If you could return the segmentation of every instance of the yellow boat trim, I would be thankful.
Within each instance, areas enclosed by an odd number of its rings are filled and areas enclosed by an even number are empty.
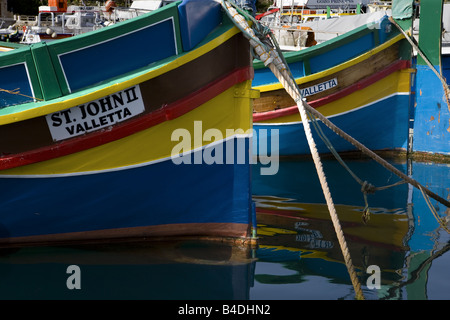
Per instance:
[[[189,150],[177,150],[181,152],[188,152],[192,150],[212,143],[212,141],[207,141],[204,135],[205,131],[209,129],[220,130],[222,140],[238,135],[251,135],[252,123],[252,109],[248,97],[243,97],[235,93],[251,89],[251,81],[249,80],[243,83],[235,85],[224,92],[193,110],[173,120],[163,122],[159,124],[121,139],[93,148],[50,160],[1,171],[0,175],[66,175],[94,173],[122,169],[170,158],[175,146],[180,145],[185,139],[183,135],[176,135],[172,138],[173,132],[184,133],[189,137]],[[201,128],[193,123],[201,120]],[[211,139],[217,138],[218,134]]]
[[[296,83],[300,85],[301,84],[316,80],[333,74],[337,72],[341,71],[365,60],[366,60],[376,54],[397,42],[404,38],[403,34],[399,34],[381,45],[359,56],[332,68],[319,72],[306,76],[301,77],[296,79]],[[282,89],[284,87],[279,83],[274,83],[276,84],[265,85],[254,87],[256,89],[261,91],[259,92],[264,92]]]
[[[398,94],[409,94],[410,90],[410,74],[407,72],[397,71],[369,86],[360,90],[356,91],[351,94],[317,108],[323,115],[327,117],[337,115],[354,110],[354,109],[368,105],[391,95]],[[300,115],[297,113],[291,115],[258,122],[258,124],[281,124],[301,122]]]
[[[4,125],[37,117],[59,111],[89,102],[109,95],[133,86],[166,73],[200,57],[218,46],[240,32],[237,27],[234,27],[202,46],[185,54],[170,62],[151,70],[140,73],[128,80],[120,80],[120,82],[115,82],[105,87],[82,94],[79,92],[55,99],[55,102],[37,102],[37,107],[10,114],[0,115],[0,125]]]

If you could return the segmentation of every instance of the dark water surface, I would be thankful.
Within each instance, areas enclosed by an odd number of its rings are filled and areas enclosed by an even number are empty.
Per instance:
[[[186,241],[160,244],[135,243],[98,246],[25,248],[1,253],[0,259],[0,299],[147,299],[170,300],[320,300],[355,299],[355,290],[351,282],[312,161],[281,161],[278,173],[272,176],[262,176],[257,165],[253,171],[253,193],[257,211],[259,246],[249,251],[223,244]],[[365,299],[370,300],[429,300],[450,298],[450,235],[446,232],[449,210],[432,198],[428,204],[420,191],[406,183],[367,195],[367,204],[370,212],[368,221],[364,223],[362,217],[366,204],[361,187],[336,160],[323,160],[329,186],[350,253]],[[397,167],[443,198],[450,199],[450,165],[407,161],[392,163]],[[377,187],[391,185],[400,179],[373,161],[365,160],[345,161],[355,175]],[[370,265],[379,267],[380,273],[373,275],[367,272]],[[433,212],[444,220],[440,225]]]
[[[432,199],[428,202],[419,190],[407,184],[402,184],[368,194],[366,202],[359,183],[335,160],[322,160],[330,190],[351,257],[366,299],[390,299],[407,300],[450,299],[450,288],[449,269],[450,263],[448,223],[450,211],[443,205]],[[255,285],[250,291],[250,299],[355,299],[355,294],[330,217],[313,164],[307,161],[286,161],[281,163],[279,173],[273,176],[255,176],[254,192],[260,226],[261,244],[257,254],[260,258],[256,264],[255,273]],[[448,201],[450,193],[450,165],[407,161],[391,163],[397,168]],[[362,181],[366,181],[377,187],[388,186],[402,180],[375,162],[367,160],[345,161],[352,172]],[[380,270],[380,289],[370,289],[367,283],[374,284],[368,272],[368,266],[378,266]],[[366,203],[370,211],[369,220],[364,223],[362,218]],[[442,219],[442,225],[435,219],[436,214]]]

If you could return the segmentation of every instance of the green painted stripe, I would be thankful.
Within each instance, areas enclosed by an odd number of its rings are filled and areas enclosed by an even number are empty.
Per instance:
[[[34,61],[36,69],[37,75],[42,91],[42,99],[47,100],[63,96],[62,94],[58,80],[56,76],[54,68],[45,42],[41,42],[36,44],[31,47],[31,51]]]
[[[420,2],[420,14],[419,37],[419,47],[434,67],[440,65],[441,47],[442,18],[443,4],[443,0],[426,0]],[[419,54],[417,61],[418,65],[426,65],[426,63]]]

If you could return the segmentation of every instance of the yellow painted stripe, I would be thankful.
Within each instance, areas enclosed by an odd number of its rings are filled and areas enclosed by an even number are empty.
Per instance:
[[[251,80],[236,85],[190,112],[173,120],[164,122],[124,138],[94,148],[58,158],[25,166],[2,171],[0,175],[44,175],[61,174],[108,170],[120,167],[127,167],[170,157],[174,147],[188,139],[181,138],[172,140],[172,134],[175,130],[180,129],[179,133],[189,133],[191,150],[208,144],[213,141],[203,141],[203,135],[207,129],[219,130],[223,138],[231,137],[235,134],[250,133],[252,128],[252,112],[249,97],[236,96],[236,92],[243,92],[251,89]],[[194,129],[194,121],[202,121],[201,128]],[[190,150],[180,150],[185,153]],[[215,136],[220,138],[219,133]],[[209,131],[213,133],[218,131]]]
[[[329,69],[296,79],[297,84],[301,84],[320,79],[324,77],[329,76],[335,73],[343,70],[363,61],[369,58],[392,45],[404,38],[404,37],[401,33],[395,37],[389,40],[383,44],[357,57],[347,61],[335,67]],[[279,83],[274,83],[276,84],[265,85],[254,87],[262,92],[282,89],[284,87]]]
[[[65,96],[61,98],[54,99],[54,102],[35,102],[36,107],[10,114],[0,115],[0,125],[16,122],[45,115],[51,113],[59,111],[107,96],[114,93],[133,86],[166,73],[196,59],[217,47],[241,31],[236,27],[234,27],[202,46],[196,49],[186,53],[174,60],[170,62],[149,70],[135,74],[133,78],[124,80],[122,79],[118,82],[115,81],[110,84],[86,90],[83,94],[79,92]]]
[[[323,115],[328,117],[350,111],[354,109],[374,102],[396,93],[410,93],[410,73],[407,72],[397,71],[369,86],[344,97],[317,108]],[[263,123],[284,123],[297,122],[301,121],[299,114],[295,114],[273,119],[258,122],[258,124]]]

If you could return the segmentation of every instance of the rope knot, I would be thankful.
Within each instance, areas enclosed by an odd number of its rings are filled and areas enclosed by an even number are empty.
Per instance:
[[[364,181],[363,185],[362,183],[361,191],[365,194],[374,194],[376,190],[375,186],[374,186],[370,183],[366,181]]]

